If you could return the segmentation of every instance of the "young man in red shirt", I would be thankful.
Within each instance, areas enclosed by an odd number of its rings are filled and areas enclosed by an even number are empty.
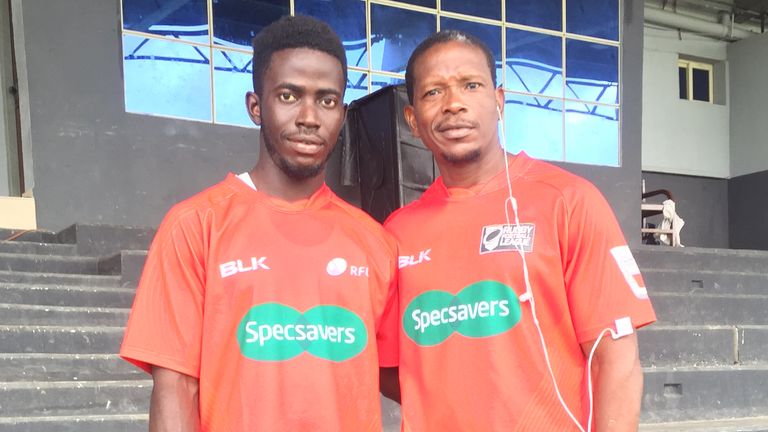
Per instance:
[[[152,374],[154,381],[150,412],[150,431],[330,431],[380,431],[379,368],[397,365],[396,247],[393,239],[367,215],[339,199],[324,183],[324,166],[335,144],[345,116],[346,57],[340,41],[328,26],[309,17],[285,17],[267,27],[254,40],[254,90],[246,95],[248,113],[260,128],[260,155],[255,167],[248,173],[228,176],[224,181],[174,206],[165,218],[152,244],[119,354]]]
[[[508,155],[499,141],[497,122],[503,117],[504,91],[495,86],[495,62],[481,41],[463,32],[447,31],[430,36],[416,48],[407,65],[406,84],[411,104],[404,113],[412,131],[432,152],[442,174],[419,200],[395,212],[384,225],[400,242],[399,277],[401,329],[400,381],[404,432],[494,431],[636,431],[642,390],[642,375],[634,329],[656,320],[637,267],[612,212],[602,195],[589,182],[554,166],[521,154]],[[597,339],[591,373],[595,385],[590,395],[586,364]],[[590,397],[594,396],[594,423],[588,427]]]

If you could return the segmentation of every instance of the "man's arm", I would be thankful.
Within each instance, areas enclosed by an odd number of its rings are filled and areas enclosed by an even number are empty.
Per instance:
[[[197,378],[171,370],[159,367],[153,365],[152,372],[154,386],[151,397],[149,427],[149,432],[199,432],[199,383]]]
[[[596,432],[636,432],[638,428],[639,417],[643,385],[643,374],[639,359],[636,333],[614,340],[608,334],[602,339],[595,352],[592,367],[594,410],[593,416],[595,420]],[[594,341],[581,344],[582,350],[588,358]]]
[[[384,368],[383,366],[380,370],[380,389],[382,394],[386,397],[400,404],[400,389],[398,373],[398,367],[390,367]]]

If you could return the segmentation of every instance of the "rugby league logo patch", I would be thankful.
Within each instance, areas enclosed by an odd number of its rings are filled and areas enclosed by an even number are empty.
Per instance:
[[[480,254],[509,251],[516,251],[521,250],[524,252],[529,253],[533,251],[533,247],[535,234],[535,224],[530,223],[518,224],[500,224],[484,226],[482,229],[480,247]]]

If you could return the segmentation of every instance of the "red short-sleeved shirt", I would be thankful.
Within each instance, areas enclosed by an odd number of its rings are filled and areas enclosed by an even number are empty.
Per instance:
[[[393,239],[370,217],[339,199],[325,185],[305,202],[289,203],[265,196],[231,175],[226,180],[175,206],[164,219],[150,250],[120,352],[122,357],[148,371],[154,364],[199,378],[202,431],[379,431],[381,427],[378,368],[397,365],[396,245]]]
[[[586,424],[587,410],[584,357],[579,344],[596,339],[604,328],[615,328],[615,320],[628,317],[635,328],[656,320],[638,269],[611,210],[598,190],[586,181],[549,164],[531,159],[523,154],[509,158],[512,190],[518,204],[520,227],[508,225],[504,207],[508,194],[505,171],[472,190],[446,188],[439,178],[418,201],[394,213],[384,225],[398,239],[400,250],[399,271],[401,342],[400,372],[404,431],[420,432],[485,431],[567,431],[576,429],[556,398],[532,316],[530,303],[518,300],[526,291],[519,247],[525,251],[537,316],[543,330],[553,368],[560,389],[571,410]],[[509,220],[514,224],[512,205],[508,206]]]

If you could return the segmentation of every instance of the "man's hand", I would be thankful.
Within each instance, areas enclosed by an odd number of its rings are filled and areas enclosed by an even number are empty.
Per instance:
[[[643,385],[643,376],[639,358],[636,333],[613,340],[608,333],[602,340],[595,351],[592,368],[595,432],[636,432],[638,427]],[[588,357],[594,342],[594,341],[581,344],[584,355]]]
[[[153,366],[152,373],[154,384],[151,399],[149,425],[149,432],[199,432],[199,383],[197,378],[164,368]]]

